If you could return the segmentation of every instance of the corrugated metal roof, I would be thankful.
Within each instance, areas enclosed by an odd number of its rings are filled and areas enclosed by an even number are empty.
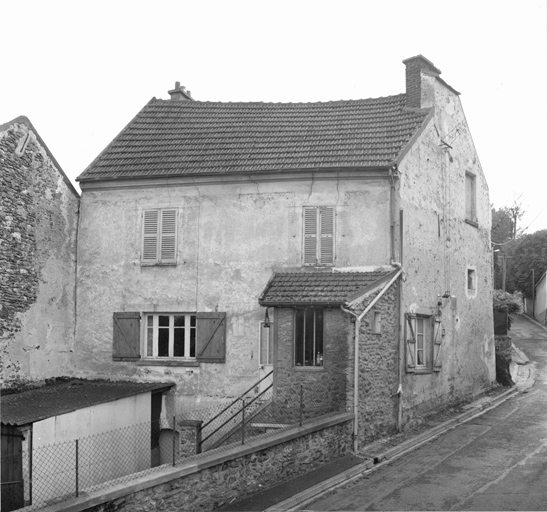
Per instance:
[[[120,399],[144,393],[172,387],[175,383],[161,382],[142,383],[123,381],[92,381],[76,379],[60,384],[56,384],[1,397],[1,423],[20,426],[87,407]]]
[[[303,272],[275,272],[259,299],[259,303],[263,306],[287,306],[310,305],[342,305],[354,294],[390,274],[390,271],[349,272],[301,271]]]
[[[79,181],[125,178],[139,178],[195,174],[252,172],[342,168],[375,168],[390,166],[427,117],[429,110],[410,110],[405,108],[406,94],[371,99],[309,103],[230,103],[162,100],[152,99],[79,177]]]

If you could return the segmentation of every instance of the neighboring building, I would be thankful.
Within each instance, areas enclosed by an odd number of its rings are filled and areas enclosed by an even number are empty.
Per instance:
[[[535,286],[535,292],[533,308],[533,314],[536,320],[540,322],[545,325],[547,325],[547,278],[546,280],[547,273],[544,273],[539,280]]]
[[[0,293],[2,300],[0,307],[0,356],[4,386],[10,386],[25,381],[69,374],[72,369],[73,359],[75,320],[76,246],[79,199],[78,194],[27,117],[19,117],[0,126],[0,169],[2,182],[0,208]]]
[[[162,418],[163,393],[174,384],[168,383],[140,383],[72,380],[2,397],[2,510],[14,510],[28,505],[39,506],[54,502],[60,498],[77,495],[77,489],[81,490],[159,465],[161,461],[159,450],[159,428]]]
[[[342,402],[356,411],[361,427],[356,433],[361,443],[396,429],[420,413],[484,392],[495,380],[490,237],[490,209],[488,190],[457,92],[439,77],[440,71],[423,56],[406,59],[406,93],[382,98],[318,103],[225,103],[196,101],[177,83],[169,101],[152,99],[78,178],[82,191],[78,254],[77,318],[75,364],[79,375],[154,380],[174,379],[176,410],[221,403],[245,390],[272,369],[276,397],[295,401],[301,384],[319,407]]]

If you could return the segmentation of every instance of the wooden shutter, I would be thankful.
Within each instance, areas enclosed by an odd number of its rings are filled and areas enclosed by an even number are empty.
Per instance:
[[[304,265],[314,265],[317,263],[318,231],[318,222],[317,207],[304,207],[303,216],[304,214],[304,242],[303,255]]]
[[[320,240],[319,263],[325,265],[329,265],[334,263],[334,207],[322,207],[319,209],[320,227]]]
[[[407,314],[406,317],[405,331],[406,347],[406,372],[415,372],[416,365],[415,360],[416,338],[415,330],[416,322],[416,315]]]
[[[442,346],[442,324],[440,318],[435,319],[433,329],[434,329],[433,358],[433,370],[437,372],[441,370],[442,366],[441,350]]]
[[[132,361],[140,359],[140,312],[115,312],[113,315],[113,360],[118,361]]]
[[[196,325],[197,331],[196,338],[197,342],[196,359],[201,362],[212,362],[225,363],[226,341],[226,313],[222,312],[212,312],[210,313],[196,313]]]
[[[161,211],[161,222],[160,245],[160,261],[163,263],[169,263],[176,262],[176,253],[177,245],[176,241],[177,237],[177,209],[166,209]]]
[[[143,225],[142,248],[142,261],[145,262],[154,263],[158,261],[158,250],[159,228],[159,210],[143,210]]]

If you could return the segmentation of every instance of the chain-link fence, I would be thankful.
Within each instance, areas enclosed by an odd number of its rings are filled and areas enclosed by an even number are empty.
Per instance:
[[[167,466],[171,466],[201,457],[205,453],[219,452],[236,445],[244,445],[256,440],[309,422],[322,416],[346,411],[345,401],[305,389],[301,386],[279,400],[270,388],[261,393],[252,393],[241,397],[225,405],[191,410],[169,418],[165,417],[158,421],[136,425],[91,436],[40,447],[36,439],[33,447],[31,439],[24,443],[22,451],[13,462],[21,478],[11,484],[15,490],[11,493],[2,492],[2,511],[17,510],[27,506],[30,511],[99,489],[125,482]],[[8,494],[13,501],[8,504]]]

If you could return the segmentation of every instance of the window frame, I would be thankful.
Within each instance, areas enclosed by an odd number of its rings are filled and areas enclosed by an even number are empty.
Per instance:
[[[465,220],[470,223],[476,226],[478,224],[477,219],[477,204],[476,181],[476,175],[470,172],[465,171]]]
[[[336,210],[335,206],[304,206],[302,212],[302,258],[303,266],[334,266],[336,258]],[[315,248],[309,245],[313,241]],[[310,222],[314,223],[313,230]],[[316,253],[313,257],[309,254]],[[327,218],[324,214],[328,214]]]
[[[420,373],[432,373],[434,364],[434,341],[433,337],[434,327],[434,319],[433,315],[416,313],[416,314],[407,313],[405,316],[405,333],[407,356],[407,372]],[[423,362],[419,364],[418,360],[419,350],[423,357]],[[420,333],[418,330],[418,321],[421,321],[423,327]],[[422,346],[423,347],[419,348],[419,334],[421,336]],[[411,354],[407,353],[412,350]]]
[[[194,312],[174,312],[167,313],[147,312],[143,312],[141,343],[142,360],[147,361],[166,361],[197,362],[197,314]],[[159,337],[160,329],[169,330],[168,347],[168,356],[163,356],[158,355],[159,349]],[[175,329],[184,329],[184,356],[175,356]],[[169,318],[169,326],[159,326],[159,316],[165,316]],[[184,317],[185,321],[184,327],[179,327],[175,326],[175,317]],[[149,355],[149,341],[152,341],[152,355]],[[194,356],[191,355],[192,333],[194,334],[193,342],[193,348]],[[149,329],[152,328],[152,340],[149,340]],[[149,325],[149,318],[152,318],[152,326]]]
[[[140,246],[141,252],[140,261],[142,266],[163,265],[177,265],[178,241],[178,209],[169,207],[167,208],[151,208],[143,209],[141,217],[142,224],[141,231],[141,242]],[[149,221],[147,221],[147,215],[153,214],[151,212],[156,212],[156,226],[155,233],[147,232],[150,227]],[[150,242],[155,246],[155,257],[147,257],[147,252],[151,252]],[[173,229],[168,231],[167,227],[170,223],[174,224]],[[166,218],[172,211],[173,219]],[[171,258],[168,249],[172,246],[172,256]]]
[[[322,370],[325,366],[325,322],[326,316],[325,314],[326,308],[308,306],[310,307],[298,307],[294,308],[293,317],[293,368],[300,370]],[[305,364],[306,338],[306,317],[308,311],[313,311],[313,329],[314,327],[312,350],[313,354],[312,361],[313,364]],[[304,317],[302,325],[303,329],[301,346],[302,350],[302,364],[299,364],[300,359],[298,353],[299,348],[298,332],[299,326],[298,313],[304,311]],[[319,321],[320,323],[320,340],[318,344],[317,337]],[[317,311],[321,311],[321,319],[319,320],[317,316]],[[319,347],[322,352],[317,352]]]

